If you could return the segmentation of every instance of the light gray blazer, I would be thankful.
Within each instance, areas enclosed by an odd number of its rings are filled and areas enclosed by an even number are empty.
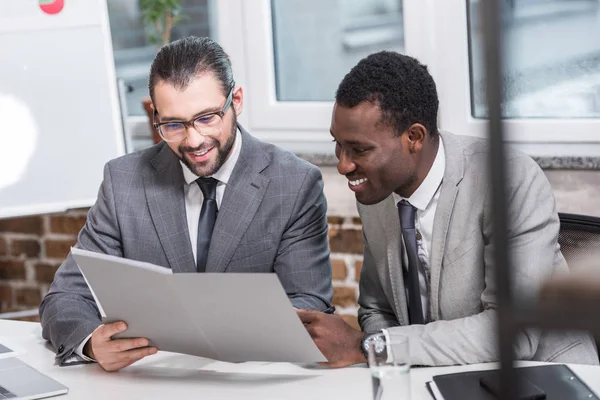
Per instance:
[[[395,204],[392,196],[377,204],[369,206],[358,204],[365,242],[364,261],[360,279],[359,322],[364,332],[375,332],[387,327],[409,336],[412,363],[416,365],[440,365],[467,364],[497,361],[495,279],[492,245],[490,183],[487,178],[488,154],[486,140],[441,132],[447,161],[435,216],[430,260],[430,323],[425,325],[408,325],[407,303],[402,271],[404,267],[401,255],[401,229]],[[534,293],[542,281],[555,272],[569,269],[558,246],[559,221],[552,190],[543,172],[531,158],[514,150],[507,155],[511,178],[508,186],[509,204],[509,241],[513,254],[515,293]],[[599,364],[593,339],[586,333],[544,333],[531,329],[519,336],[515,347],[517,359],[574,363]]]
[[[240,127],[242,134],[241,153],[226,187],[211,241],[206,272],[276,272],[293,306],[305,309],[324,310],[330,306],[332,291],[327,229],[326,205],[321,174],[318,168],[274,146],[258,141]],[[93,251],[152,263],[172,269],[175,273],[192,273],[196,271],[187,225],[184,195],[184,177],[179,161],[166,144],[161,143],[148,149],[110,161],[105,167],[103,180],[96,203],[89,211],[86,224],[79,234],[77,247]],[[57,360],[62,363],[74,350],[101,322],[95,302],[73,258],[69,256],[58,270],[48,293],[41,302],[40,313],[44,338],[50,341],[57,351]]]

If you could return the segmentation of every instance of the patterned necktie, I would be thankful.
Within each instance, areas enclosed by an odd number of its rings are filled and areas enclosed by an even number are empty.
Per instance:
[[[411,324],[424,324],[424,318],[421,300],[419,278],[420,260],[419,262],[415,224],[416,208],[403,199],[398,205],[399,217],[406,251],[409,265],[405,280],[408,288],[409,296],[409,316]]]
[[[197,247],[197,272],[205,272],[209,248],[214,227],[218,212],[216,198],[216,191],[218,180],[211,178],[198,178],[196,181],[202,192],[204,197],[198,224]]]

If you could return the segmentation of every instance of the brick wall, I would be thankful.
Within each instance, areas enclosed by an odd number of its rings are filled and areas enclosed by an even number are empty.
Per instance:
[[[87,210],[78,210],[62,214],[55,214],[0,220],[0,312],[27,310],[38,307],[41,299],[47,291],[55,272],[68,253],[71,246],[75,244],[77,234],[85,222]],[[359,218],[353,217],[348,218],[336,217],[328,217],[329,235],[333,271],[334,303],[338,311],[350,325],[358,328],[356,321],[358,286],[358,278],[362,264],[362,241]]]
[[[360,219],[357,217],[346,217],[328,216],[329,230],[329,240],[330,246],[333,278],[334,296],[333,302],[336,307],[337,313],[343,316],[347,323],[359,330],[356,318],[357,308],[358,284],[362,262],[363,243]]]
[[[0,312],[19,311],[37,308],[43,296],[47,291],[57,269],[68,253],[70,248],[76,241],[76,235],[84,224],[87,210],[77,210],[66,213],[0,220]]]

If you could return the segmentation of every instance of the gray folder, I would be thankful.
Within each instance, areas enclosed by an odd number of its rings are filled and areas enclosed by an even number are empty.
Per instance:
[[[116,337],[145,337],[160,350],[183,353],[230,362],[257,361],[310,363],[327,361],[303,326],[275,273],[191,273],[173,274],[170,269],[147,263],[71,248],[72,253],[94,296],[103,316],[103,322],[125,321],[129,329]]]

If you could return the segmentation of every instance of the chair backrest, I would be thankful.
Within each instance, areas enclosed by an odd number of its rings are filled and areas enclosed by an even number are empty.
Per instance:
[[[559,239],[558,240],[563,254],[570,267],[575,267],[580,260],[588,258],[595,253],[600,253],[600,218],[596,217],[582,215],[563,213],[559,213],[560,225]]]
[[[558,239],[563,255],[571,269],[576,268],[585,263],[587,268],[590,261],[597,260],[597,267],[600,268],[600,261],[593,254],[600,254],[600,218],[596,217],[582,215],[563,213],[559,213],[560,224],[559,239]],[[596,346],[600,349],[600,337],[596,337]]]

